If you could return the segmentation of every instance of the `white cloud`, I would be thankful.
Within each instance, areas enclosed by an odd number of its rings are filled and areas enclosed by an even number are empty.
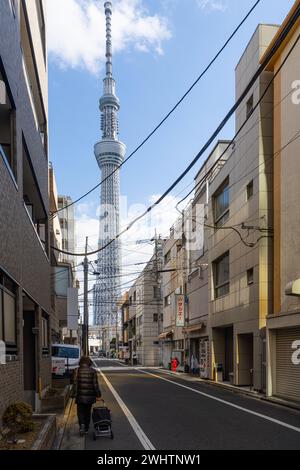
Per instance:
[[[200,9],[207,11],[215,11],[224,12],[227,8],[227,4],[222,0],[197,0],[198,5]]]
[[[170,233],[169,230],[179,217],[179,213],[176,211],[175,207],[179,199],[170,195],[146,217],[137,223],[127,232],[121,237],[122,247],[122,257],[123,275],[120,279],[120,284],[124,285],[123,290],[127,290],[138,275],[137,272],[141,271],[145,265],[133,266],[137,263],[148,262],[153,254],[154,244],[146,241],[151,239],[155,236],[155,231],[164,238],[168,237]],[[97,249],[98,241],[99,220],[97,215],[99,211],[95,204],[80,204],[77,208],[76,228],[77,252],[83,253],[85,244],[86,236],[89,236],[89,251]],[[137,204],[127,207],[127,203],[126,198],[121,198],[121,230],[139,215],[145,211],[146,207],[141,204]],[[83,286],[83,276],[82,269],[79,269],[78,278],[81,282],[81,295]],[[149,205],[159,199],[159,195],[153,195],[149,197]],[[90,256],[90,261],[95,260],[98,255]],[[77,263],[83,262],[83,258],[78,258]],[[90,290],[92,287],[92,281],[89,285]],[[92,294],[90,294],[90,300],[92,300]],[[141,240],[143,243],[136,243]],[[136,273],[131,275],[128,273]]]
[[[94,74],[99,72],[105,60],[105,23],[103,1],[87,0],[48,0],[47,5],[48,27],[48,46],[50,57],[58,62],[61,67],[84,68]],[[152,52],[160,55],[163,51],[162,46],[163,41],[170,39],[171,35],[166,18],[162,17],[157,14],[151,15],[144,5],[144,0],[115,0],[113,18],[113,49],[114,53],[133,48],[143,52]]]

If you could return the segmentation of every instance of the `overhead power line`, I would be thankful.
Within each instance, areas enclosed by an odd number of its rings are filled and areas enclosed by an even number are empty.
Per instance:
[[[245,138],[254,128],[259,122],[261,118],[259,116],[250,128],[241,136],[237,140],[236,138],[241,131],[242,127],[229,143],[223,152],[220,156],[217,163],[222,162],[222,159],[225,155],[231,146],[234,145],[234,149],[232,154],[236,151],[240,144]],[[202,178],[177,204],[176,208],[182,215],[182,213],[178,208],[188,197],[196,192],[198,188],[200,188],[204,183],[203,178]],[[266,163],[264,161],[257,166],[249,171],[247,174],[243,174],[241,178],[233,182],[228,188],[229,189],[236,185],[240,181],[251,174],[255,170]],[[276,108],[292,94],[294,90],[292,89],[273,107],[272,107],[271,111],[267,113],[264,117],[271,116],[274,112],[275,108]],[[268,159],[273,159],[276,155],[272,156]]]
[[[171,109],[167,114],[155,127],[147,136],[134,150],[120,165],[99,183],[83,195],[77,199],[73,202],[57,210],[50,213],[51,216],[55,216],[55,214],[67,209],[72,206],[78,203],[97,189],[110,178],[133,157],[151,138],[163,125],[169,118],[177,109],[204,76],[209,70],[216,61],[232,40],[238,32],[261,1],[262,0],[257,0],[255,3],[229,37],[217,53],[210,62],[193,83],[184,94]]]
[[[90,256],[98,253],[104,250],[112,244],[128,231],[140,220],[150,213],[154,208],[160,204],[179,183],[190,171],[195,165],[213,142],[235,112],[247,96],[260,76],[265,70],[270,61],[276,53],[292,27],[293,24],[300,15],[300,6],[299,6],[290,25],[285,29],[283,31],[277,39],[261,65],[260,65],[244,91],[231,109],[200,151],[188,166],[163,194],[158,200],[148,207],[146,211],[133,220],[127,227],[105,245],[97,250],[87,254]],[[228,147],[233,143],[235,138],[241,131],[252,116],[254,112],[262,101],[276,78],[284,66],[298,43],[300,39],[300,35],[299,35],[277,71],[273,76],[251,113],[247,117],[244,123],[238,131]],[[213,164],[213,165],[208,172],[203,178],[204,181],[207,177],[214,169],[223,155]],[[62,251],[55,247],[51,247],[55,250],[71,256],[84,256],[84,254],[76,254]]]

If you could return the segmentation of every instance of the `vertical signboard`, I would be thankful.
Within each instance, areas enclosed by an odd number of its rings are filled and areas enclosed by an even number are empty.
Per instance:
[[[185,296],[183,295],[176,295],[176,326],[179,327],[184,327],[185,325]]]

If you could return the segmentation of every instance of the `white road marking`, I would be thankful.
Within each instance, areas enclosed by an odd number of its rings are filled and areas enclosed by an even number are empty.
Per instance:
[[[102,371],[131,371],[138,370],[136,371],[143,370],[155,370],[155,368],[153,367],[145,367],[127,366],[121,366],[123,367],[115,366],[102,366],[96,365],[96,368]],[[158,370],[161,368],[157,368]]]
[[[119,395],[102,371],[100,369],[100,373],[107,386],[115,398],[119,405],[129,422],[135,433],[142,445],[145,450],[156,450],[155,448],[138,423],[132,414]]]
[[[297,427],[262,414],[248,409],[234,404],[225,400],[216,397],[205,393],[195,389],[173,381],[152,373],[148,372],[144,370],[140,369],[140,372],[170,383],[177,386],[194,392],[200,395],[226,405],[244,412],[255,416],[274,423],[281,426],[296,432],[300,433],[300,428]]]

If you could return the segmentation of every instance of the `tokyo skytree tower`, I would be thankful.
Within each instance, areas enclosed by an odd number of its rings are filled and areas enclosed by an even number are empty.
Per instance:
[[[118,140],[118,112],[120,108],[119,100],[116,94],[116,88],[112,73],[112,38],[111,31],[112,3],[108,1],[104,4],[106,21],[106,76],[104,80],[104,91],[100,101],[101,120],[102,140],[95,145],[95,154],[101,173],[101,181],[105,180],[101,187],[101,198],[99,228],[99,249],[113,240],[120,230],[119,214],[120,208],[120,170],[117,169],[124,160],[126,149],[125,145]],[[120,293],[120,268],[121,264],[120,241],[114,241],[98,255],[97,279],[94,288],[94,324],[103,329],[102,335],[106,334],[106,341],[111,340],[111,329],[116,323],[117,303]]]

